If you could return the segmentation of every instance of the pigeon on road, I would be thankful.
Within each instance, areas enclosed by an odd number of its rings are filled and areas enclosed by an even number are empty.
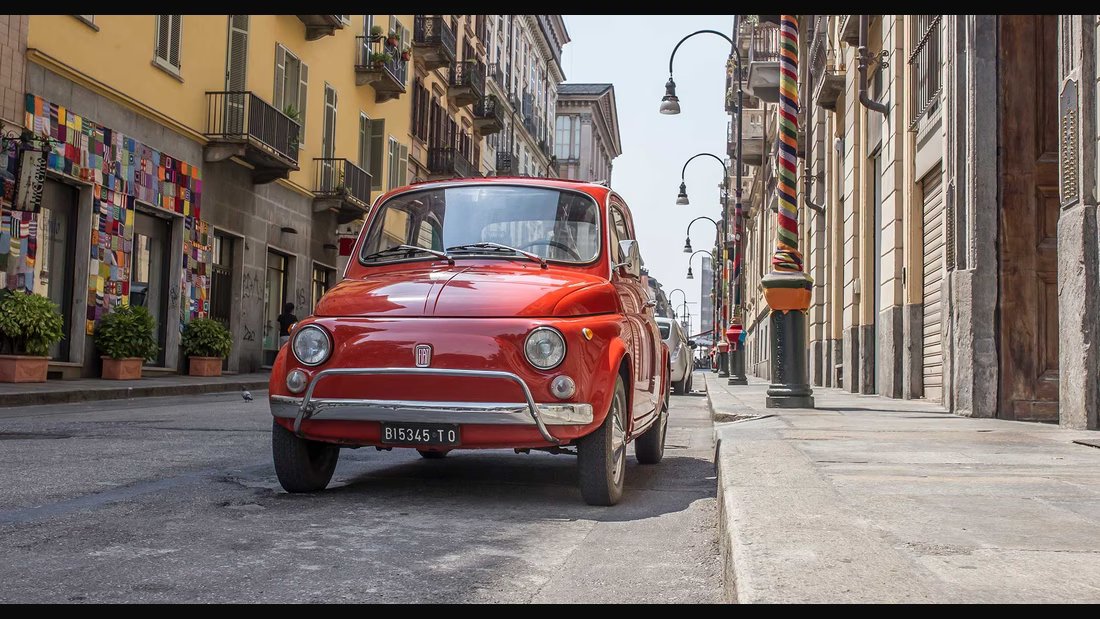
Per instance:
[[[242,398],[246,401],[250,402],[254,400],[252,395],[246,388],[242,387],[242,393],[241,391]]]

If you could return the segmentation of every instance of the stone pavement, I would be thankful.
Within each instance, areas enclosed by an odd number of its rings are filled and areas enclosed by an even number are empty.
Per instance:
[[[737,602],[1100,602],[1100,448],[1100,433],[1066,430],[1050,425],[952,416],[930,403],[851,394],[837,389],[815,388],[816,409],[765,409],[766,382],[751,378],[749,386],[728,386],[726,379],[704,373],[716,429],[721,541],[727,597]]]
[[[155,377],[147,377],[137,380],[105,380],[97,378],[70,380],[51,380],[44,383],[0,383],[0,408],[8,407],[144,397],[173,396],[184,396],[227,391],[240,391],[243,387],[252,391],[267,390],[269,373],[249,373],[211,377],[194,377],[186,375],[171,375]]]

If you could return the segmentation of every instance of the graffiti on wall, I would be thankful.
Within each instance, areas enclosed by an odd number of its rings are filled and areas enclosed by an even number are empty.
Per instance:
[[[177,295],[186,301],[186,312],[181,306],[181,321],[207,316],[209,312],[209,280],[207,268],[212,258],[208,224],[200,219],[202,180],[197,167],[156,150],[130,137],[70,112],[64,107],[28,93],[26,100],[26,127],[52,138],[47,160],[48,170],[83,180],[93,185],[92,237],[89,258],[87,333],[92,333],[97,322],[112,306],[129,303],[130,256],[133,248],[135,208],[137,201],[184,216],[183,274]]]

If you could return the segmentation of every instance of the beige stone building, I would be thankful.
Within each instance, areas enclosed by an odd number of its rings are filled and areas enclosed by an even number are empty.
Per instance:
[[[799,60],[799,188],[801,249],[814,284],[807,345],[811,383],[855,392],[936,401],[957,414],[1060,423],[1072,427],[1097,427],[1097,227],[1096,16],[800,15]],[[763,22],[743,25],[737,38],[745,64],[746,93],[761,99],[761,109],[745,109],[744,164],[754,168],[748,186],[745,258],[747,367],[750,374],[769,376],[767,307],[759,293],[759,280],[769,269],[775,242],[778,26]]]

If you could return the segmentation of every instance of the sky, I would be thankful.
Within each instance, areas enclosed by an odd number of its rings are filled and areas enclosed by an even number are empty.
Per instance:
[[[720,219],[719,188],[723,175],[722,166],[711,157],[700,157],[691,162],[685,175],[691,205],[675,205],[683,162],[699,152],[710,152],[725,160],[728,116],[724,109],[725,62],[731,48],[726,40],[713,34],[700,34],[686,41],[675,54],[674,75],[681,107],[680,115],[661,115],[658,110],[668,76],[668,58],[679,39],[702,28],[732,34],[733,15],[616,16],[564,15],[564,19],[571,41],[563,48],[562,65],[567,83],[611,82],[614,86],[623,154],[613,161],[611,187],[622,195],[631,209],[645,267],[660,281],[666,294],[679,287],[686,292],[693,333],[699,331],[702,253],[691,260],[695,279],[687,280],[688,254],[683,253],[687,224],[700,215]],[[692,226],[691,237],[694,250],[713,248],[715,229],[703,219]],[[684,296],[677,292],[671,299],[678,310]]]

